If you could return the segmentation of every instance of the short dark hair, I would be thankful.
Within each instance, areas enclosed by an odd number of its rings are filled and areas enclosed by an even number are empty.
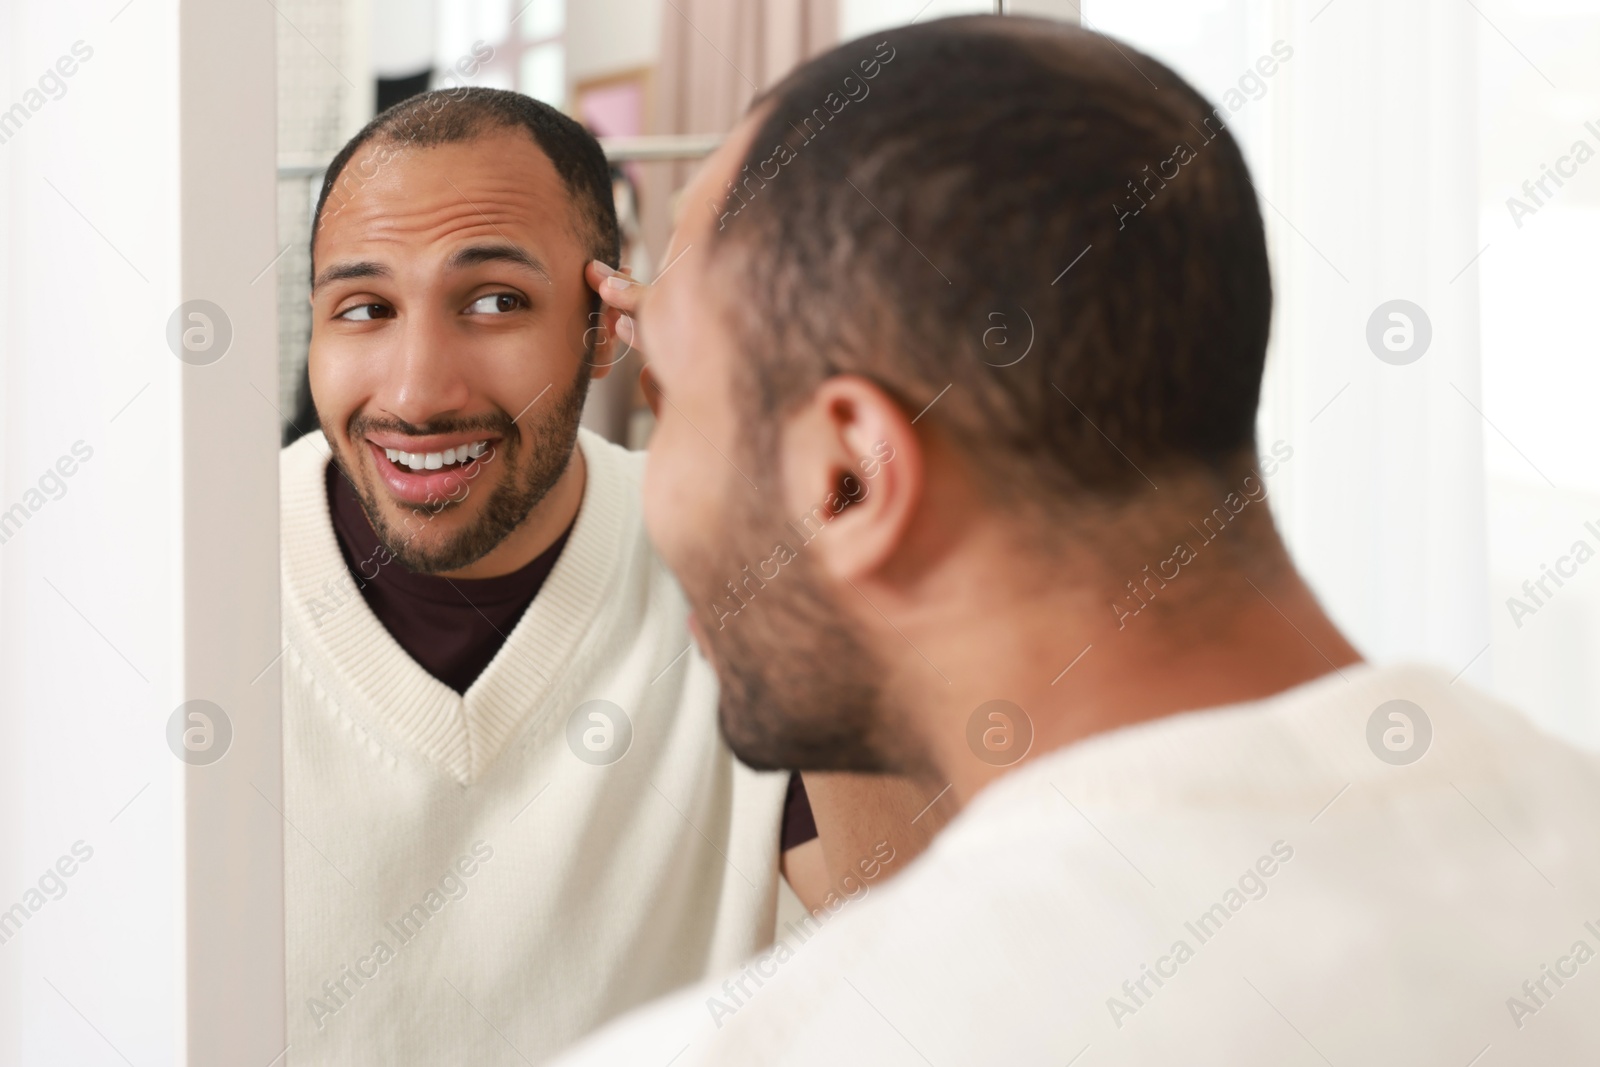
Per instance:
[[[762,417],[792,409],[831,374],[863,374],[954,438],[996,495],[1058,511],[1087,503],[1113,506],[1147,490],[1157,471],[1229,474],[1251,450],[1273,300],[1262,220],[1245,163],[1220,114],[1169,68],[1104,36],[1047,20],[977,16],[912,25],[839,47],[800,68],[758,101],[756,132],[713,234],[713,267],[740,272],[737,295],[725,304],[749,367],[739,373]],[[755,417],[747,424],[768,451],[776,419]]]
[[[313,282],[315,277],[314,245],[329,197],[336,195],[342,178],[348,182],[360,179],[343,175],[354,154],[367,142],[391,143],[400,147],[425,147],[464,142],[501,129],[524,129],[553,164],[581,216],[578,232],[591,257],[617,267],[620,241],[609,165],[597,140],[584,126],[552,106],[520,93],[483,87],[465,86],[422,93],[394,105],[377,115],[340,150],[326,171],[313,217],[310,240]]]

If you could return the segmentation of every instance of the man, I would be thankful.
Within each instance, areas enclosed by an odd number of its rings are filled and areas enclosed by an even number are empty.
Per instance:
[[[1272,304],[1263,226],[1243,160],[1220,115],[1163,65],[1092,33],[1034,20],[974,18],[915,26],[844,46],[806,65],[762,98],[689,189],[671,253],[684,258],[647,298],[626,294],[661,400],[644,483],[650,536],[682,580],[722,685],[721,729],[750,766],[903,771],[951,792],[965,808],[910,870],[819,932],[797,927],[737,971],[612,1027],[562,1064],[1190,1064],[1576,1062],[1599,1046],[1600,924],[1600,777],[1591,759],[1537,733],[1520,716],[1432,668],[1367,665],[1320,608],[1288,557],[1264,500],[1264,479],[1296,453],[1290,441],[1259,447],[1253,430]],[[723,583],[748,563],[767,583],[733,613]]]
[[[380,114],[330,164],[314,225],[310,382],[321,427],[282,454],[285,791],[290,1062],[297,1064],[517,1063],[541,1059],[619,1011],[741,959],[771,940],[785,795],[792,830],[783,868],[811,906],[826,904],[829,884],[801,790],[737,765],[715,733],[715,678],[691,648],[683,597],[645,541],[637,493],[642,459],[577,428],[587,386],[616,363],[609,325],[591,311],[590,260],[615,264],[618,240],[608,167],[596,141],[554,109],[508,91],[460,89],[427,94]],[[895,832],[904,853],[915,848],[903,826]]]

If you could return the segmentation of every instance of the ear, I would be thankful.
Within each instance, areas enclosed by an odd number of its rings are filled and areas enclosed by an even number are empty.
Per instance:
[[[638,378],[640,390],[652,415],[659,418],[662,395],[659,385],[647,362],[641,369]]]
[[[872,381],[854,374],[828,378],[785,424],[782,449],[786,508],[827,572],[853,582],[886,567],[901,546],[924,495],[924,450],[913,425],[897,402]]]
[[[630,340],[619,336],[618,321],[624,316],[620,310],[602,302],[600,312],[590,314],[591,325],[585,334],[585,343],[591,345],[591,381],[606,377],[615,365],[622,362],[632,350]]]

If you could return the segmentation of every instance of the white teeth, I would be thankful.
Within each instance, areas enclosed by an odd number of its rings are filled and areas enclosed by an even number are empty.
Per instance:
[[[442,452],[422,453],[412,453],[397,449],[385,448],[385,454],[391,462],[407,467],[415,471],[434,470],[465,463],[470,459],[479,459],[488,452],[490,445],[487,440],[453,447]]]

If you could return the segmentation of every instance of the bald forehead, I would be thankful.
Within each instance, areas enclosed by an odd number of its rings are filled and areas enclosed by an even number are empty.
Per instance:
[[[469,140],[417,147],[374,139],[356,152],[337,181],[338,197],[330,193],[315,235],[314,253],[319,267],[347,245],[426,241],[460,236],[520,245],[511,232],[569,236],[584,247],[591,243],[594,226],[544,152],[523,132],[510,128],[490,131]]]

